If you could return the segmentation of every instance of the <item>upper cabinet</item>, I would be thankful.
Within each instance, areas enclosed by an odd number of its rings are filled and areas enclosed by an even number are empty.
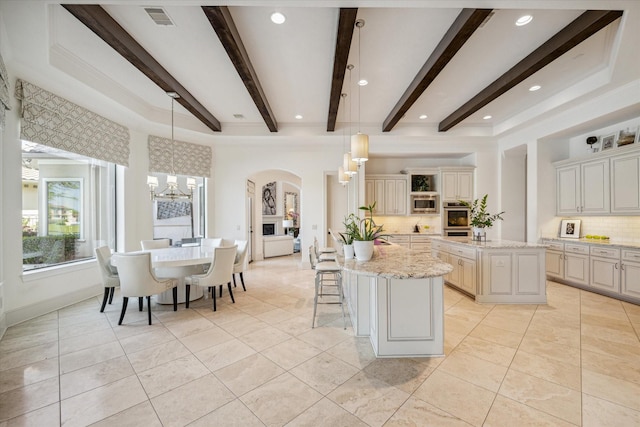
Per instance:
[[[556,215],[586,215],[625,214],[636,215],[640,213],[640,150],[633,146],[633,150],[625,149],[624,153],[601,155],[596,154],[587,159],[572,161],[564,161],[556,163]]]
[[[472,201],[473,197],[474,181],[473,168],[462,168],[458,169],[444,170],[441,172],[442,188],[442,202],[463,200],[466,201]]]
[[[372,214],[379,215],[407,215],[408,203],[408,180],[406,175],[368,175],[365,180],[365,204],[370,205],[375,202],[376,206]]]

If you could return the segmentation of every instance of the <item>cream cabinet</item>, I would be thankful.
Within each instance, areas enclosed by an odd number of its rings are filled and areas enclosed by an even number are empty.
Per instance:
[[[638,299],[640,300],[640,250],[623,249],[621,259],[621,293],[626,296]]]
[[[560,279],[564,279],[564,243],[546,241],[542,243],[549,245],[545,255],[546,274],[554,278]]]
[[[599,247],[593,246],[590,249],[590,278],[589,285],[598,288],[617,293],[620,291],[620,250],[616,248]]]
[[[408,203],[408,180],[406,175],[369,175],[365,180],[365,201],[366,205],[370,205],[376,202],[376,206],[373,213],[376,215],[407,215]]]
[[[431,251],[431,239],[429,236],[417,234],[412,234],[410,237],[410,245],[411,249],[417,249]]]
[[[564,278],[573,282],[585,285],[589,285],[589,246],[580,244],[570,244],[565,244],[564,263]]]
[[[452,244],[438,240],[433,242],[432,247],[432,255],[453,266],[453,271],[444,276],[445,281],[451,285],[475,297],[477,290],[476,284],[477,278],[477,265],[476,258],[477,254],[475,248]]]
[[[442,190],[442,202],[459,200],[472,201],[473,197],[474,181],[473,169],[465,169],[463,170],[444,170],[441,172]]]
[[[557,215],[596,214],[602,214],[610,212],[609,159],[600,159],[600,160],[563,167],[557,169]]]
[[[408,235],[390,235],[388,239],[389,241],[390,242],[406,248],[410,248],[411,243],[410,242],[410,236]]]
[[[628,154],[626,155],[616,156],[611,158],[611,213],[638,215],[640,212],[640,156],[637,154]]]

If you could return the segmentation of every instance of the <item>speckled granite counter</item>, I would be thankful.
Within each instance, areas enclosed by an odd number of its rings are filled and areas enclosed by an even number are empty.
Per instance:
[[[436,239],[464,245],[477,248],[504,249],[512,248],[516,249],[525,248],[544,248],[545,244],[524,242],[505,240],[497,240],[475,241],[466,237],[433,237]]]
[[[640,249],[640,240],[632,240],[628,241],[612,240],[590,239],[582,238],[578,239],[572,238],[546,237],[542,237],[541,240],[556,241],[564,243],[577,243],[593,245],[609,246],[613,246],[623,248],[636,249]]]
[[[396,245],[377,245],[374,250],[374,255],[370,261],[344,260],[343,269],[349,271],[388,278],[404,279],[411,278],[415,279],[442,276],[450,272],[454,269],[451,265],[431,256],[430,251],[409,249]]]

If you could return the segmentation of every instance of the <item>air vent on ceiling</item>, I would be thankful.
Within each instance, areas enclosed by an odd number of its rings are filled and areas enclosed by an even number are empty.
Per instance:
[[[157,25],[168,26],[173,26],[175,25],[168,15],[166,13],[163,8],[153,7],[148,7],[144,9],[150,17]]]
[[[233,117],[237,119],[243,119],[245,118],[243,114],[233,114]]]

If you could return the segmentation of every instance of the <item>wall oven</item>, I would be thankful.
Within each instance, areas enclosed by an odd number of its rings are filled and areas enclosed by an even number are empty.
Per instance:
[[[444,236],[471,236],[470,215],[470,209],[459,202],[446,202],[443,207],[443,213],[442,217],[443,225],[443,232]]]
[[[438,213],[438,201],[439,199],[437,194],[415,194],[411,196],[411,214],[434,214]]]

